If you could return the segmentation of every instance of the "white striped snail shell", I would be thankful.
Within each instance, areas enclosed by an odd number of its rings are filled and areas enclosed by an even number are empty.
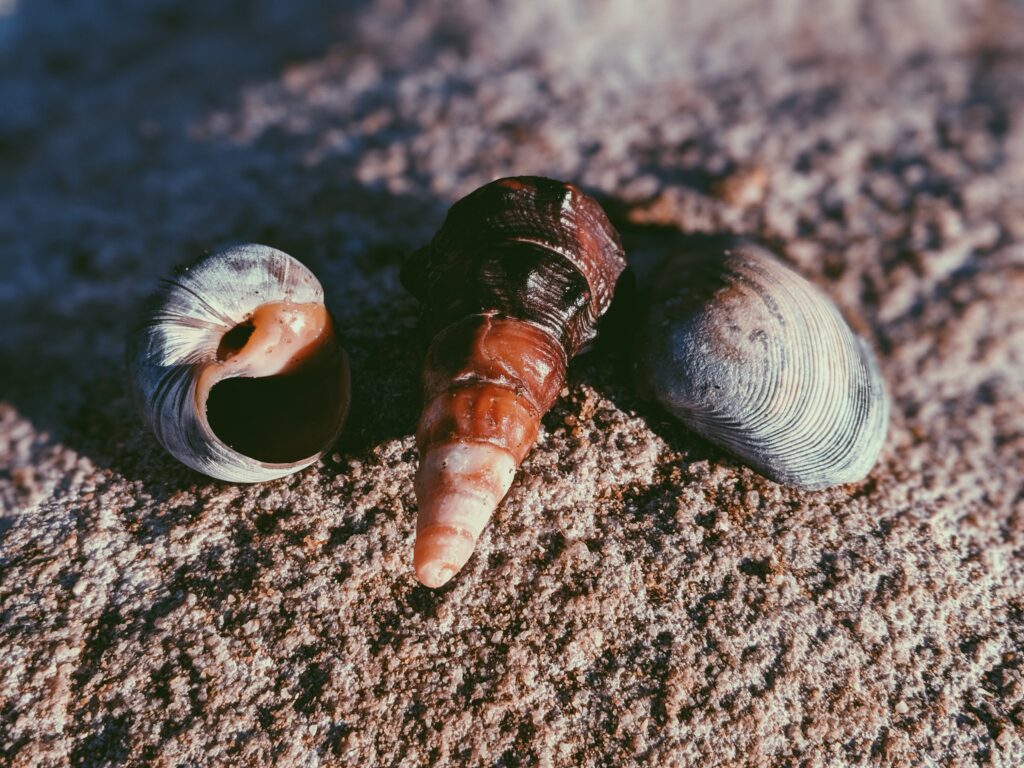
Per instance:
[[[348,411],[350,386],[347,356],[339,345],[332,317],[324,305],[322,288],[313,274],[292,256],[263,245],[241,245],[213,254],[177,271],[155,294],[128,346],[128,364],[134,397],[144,420],[164,448],[183,463],[211,477],[234,482],[258,482],[282,477],[312,464],[336,441]]]
[[[707,238],[667,259],[654,280],[647,317],[642,327],[637,366],[639,384],[688,427],[774,481],[810,490],[862,480],[874,465],[886,436],[889,406],[884,383],[869,345],[853,333],[832,301],[824,293],[755,244],[735,237]]]
[[[436,331],[426,355],[423,372],[424,407],[416,433],[420,461],[414,486],[419,507],[414,562],[417,578],[428,587],[442,586],[467,563],[487,522],[511,485],[517,468],[536,441],[541,419],[563,388],[568,361],[596,335],[597,321],[608,307],[625,261],[619,238],[599,204],[573,185],[538,177],[500,178],[455,203],[430,245],[410,257],[403,266],[403,284],[424,303],[423,319]]]

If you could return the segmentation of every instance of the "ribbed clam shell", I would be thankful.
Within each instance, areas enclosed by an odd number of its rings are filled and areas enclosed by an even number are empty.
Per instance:
[[[153,297],[140,325],[128,344],[128,362],[134,397],[143,419],[166,450],[187,465],[211,477],[234,482],[257,482],[279,478],[313,464],[332,443],[342,427],[347,406],[348,370],[345,355],[339,348],[339,376],[347,396],[336,428],[320,450],[295,462],[277,463],[258,460],[238,452],[218,438],[196,406],[196,387],[200,372],[217,359],[218,348],[226,333],[248,319],[258,307],[273,301],[295,304],[323,304],[323,291],[316,277],[302,264],[287,254],[263,245],[240,245],[205,257],[191,265],[178,270]]]
[[[714,238],[668,259],[655,280],[648,317],[643,327],[638,360],[639,383],[687,426],[773,480],[809,490],[861,480],[873,467],[886,436],[889,405],[872,349],[852,332],[831,299],[756,244],[732,238]]]

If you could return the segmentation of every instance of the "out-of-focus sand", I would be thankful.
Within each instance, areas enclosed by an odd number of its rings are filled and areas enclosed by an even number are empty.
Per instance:
[[[0,3],[0,512],[0,762],[10,765],[793,765],[1024,765],[1024,12],[1016,2],[844,2],[592,3],[440,2],[314,3],[20,2]],[[768,482],[692,436],[636,395],[628,372],[628,311],[595,350],[572,364],[569,386],[464,574],[436,593],[412,578],[414,427],[418,410],[416,306],[396,280],[401,255],[430,238],[452,201],[494,177],[528,172],[573,180],[601,198],[620,227],[639,276],[678,243],[677,230],[739,232],[762,240],[833,297],[876,348],[894,401],[890,437],[878,467],[864,483],[804,494]],[[261,486],[232,486],[204,479],[173,462],[137,424],[121,380],[121,348],[135,308],[172,265],[229,242],[264,241],[298,256],[322,278],[352,354],[355,395],[349,428],[330,458],[300,475]]]

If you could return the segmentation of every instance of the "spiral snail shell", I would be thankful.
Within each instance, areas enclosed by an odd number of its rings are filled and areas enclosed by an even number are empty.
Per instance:
[[[423,318],[437,330],[427,352],[422,377],[425,404],[416,433],[420,459],[414,485],[419,509],[413,562],[417,578],[430,588],[443,585],[466,564],[484,527],[514,480],[516,469],[535,442],[542,417],[564,386],[567,362],[596,335],[597,320],[609,306],[616,282],[625,265],[621,243],[599,204],[573,185],[538,177],[500,178],[455,203],[431,244],[412,255],[403,266],[402,282],[423,304]]]
[[[211,477],[234,482],[258,482],[282,477],[314,463],[335,441],[347,413],[350,394],[348,360],[338,341],[332,318],[324,305],[322,288],[312,273],[290,255],[262,245],[242,245],[214,253],[179,271],[156,293],[128,347],[128,362],[134,397],[144,420],[164,448],[183,463]]]
[[[889,404],[873,353],[866,342],[854,335],[831,300],[763,248],[735,237],[704,238],[691,248],[667,259],[655,280],[648,315],[642,327],[637,369],[641,385],[687,426],[773,480],[805,489],[817,489],[861,480],[874,465],[886,436]]]

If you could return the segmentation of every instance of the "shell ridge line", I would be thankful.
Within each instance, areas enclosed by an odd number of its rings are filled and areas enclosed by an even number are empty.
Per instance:
[[[470,543],[475,544],[476,537],[473,532],[464,526],[460,526],[452,524],[440,523],[436,523],[426,528],[419,532],[424,532],[428,531],[435,532],[445,532],[463,538],[467,539]]]
[[[760,452],[769,441],[780,428],[769,405],[780,395],[788,402],[793,396],[792,387],[779,388],[777,376],[771,375],[775,372],[783,370],[784,361],[775,353],[776,345],[765,343],[768,354],[763,368],[767,375],[758,375],[761,371],[751,371],[754,375],[748,378],[753,379],[761,396],[753,402],[748,410],[752,415],[751,421],[745,425],[744,436],[757,444]],[[777,304],[757,281],[742,273],[742,269],[750,269],[752,263],[744,259],[738,263],[731,273],[736,279],[737,284],[741,285],[753,296],[760,300],[772,319],[778,324],[781,333],[789,332]],[[766,276],[769,280],[775,276]]]
[[[222,313],[210,303],[195,290],[181,282],[174,279],[166,278],[161,278],[162,281],[172,286],[171,292],[176,289],[185,292],[190,295],[212,316],[220,321],[229,328],[234,326],[237,323]],[[169,294],[168,298],[172,298]]]
[[[574,270],[582,275],[587,281],[591,298],[588,303],[604,303],[608,289],[608,283],[600,272],[591,276],[581,268],[569,245],[561,245],[551,241],[519,235],[505,235],[500,234],[476,241],[474,250],[485,250],[492,247],[498,247],[513,243],[532,246],[558,256]]]
[[[541,415],[540,407],[522,385],[503,380],[488,377],[474,373],[467,373],[452,379],[450,384],[431,400],[452,395],[466,389],[472,389],[483,385],[490,386],[507,391],[512,392],[518,400],[524,402],[533,413]]]
[[[823,403],[830,400],[826,387],[821,385],[820,366],[815,366],[813,360],[822,358],[827,345],[822,345],[819,333],[804,334],[804,328],[818,328],[823,334],[831,330],[823,324],[813,292],[808,292],[802,282],[780,279],[776,271],[765,268],[763,272],[771,282],[773,291],[786,298],[785,304],[791,307],[797,321],[785,329],[786,343],[782,346],[797,350],[798,354],[794,359],[794,366],[799,375],[794,381],[818,382],[818,386],[791,386],[792,397],[775,407],[791,417],[780,422],[768,437],[769,442],[785,448],[785,453],[791,456],[791,461],[796,467],[801,464],[801,453],[818,450],[818,444],[812,437],[823,433],[817,429],[823,416]]]
[[[870,465],[863,467],[864,459],[857,454],[860,446],[871,439],[873,430],[866,420],[867,413],[860,406],[863,401],[856,392],[862,389],[859,382],[868,380],[873,373],[864,366],[860,353],[861,340],[850,331],[838,310],[830,301],[812,303],[821,317],[820,326],[829,329],[831,343],[828,347],[831,361],[839,373],[830,379],[833,407],[826,422],[818,430],[829,437],[829,441],[822,445],[820,452],[808,455],[808,463],[812,464],[821,482],[826,482],[830,476],[845,481],[853,479],[852,475],[870,470]],[[844,387],[840,375],[847,378]]]
[[[801,379],[809,383],[801,388],[802,396],[793,407],[794,418],[789,431],[782,431],[778,437],[778,444],[787,456],[787,469],[795,475],[803,477],[805,483],[817,483],[822,467],[827,465],[828,443],[835,438],[833,426],[836,422],[833,406],[838,405],[831,387],[832,378],[824,374],[832,362],[831,356],[834,345],[823,343],[824,335],[831,331],[820,310],[821,303],[811,298],[802,283],[792,281],[779,289],[788,295],[789,303],[799,315],[801,321],[796,324],[792,344],[801,351]],[[803,333],[804,328],[814,328],[817,332]]]
[[[833,467],[838,471],[844,464],[843,445],[860,430],[833,428],[836,425],[859,427],[855,419],[851,420],[849,390],[848,386],[843,386],[834,375],[828,378],[828,388],[822,386],[819,391],[825,403],[819,406],[817,417],[808,427],[809,433],[828,436],[828,440],[820,445],[809,445],[803,450],[794,451],[798,457],[806,455],[808,462],[817,461],[820,467]],[[822,355],[836,370],[845,372],[852,380],[861,373],[856,366],[849,365],[848,356],[852,339],[837,311],[824,302],[808,302],[809,311],[814,313],[817,327],[823,331],[821,336],[814,335],[814,342],[822,347]]]
[[[157,327],[169,324],[188,327],[194,329],[199,329],[211,331],[216,331],[223,328],[223,324],[210,320],[194,318],[180,313],[169,311],[161,313],[155,313],[146,323],[146,327]]]
[[[863,381],[859,390],[863,399],[863,422],[872,428],[865,427],[865,436],[858,447],[867,454],[878,453],[884,443],[888,428],[890,406],[883,380],[878,370],[878,363],[873,350],[866,340],[858,338],[858,351],[863,373]]]
[[[537,322],[531,318],[524,318],[516,317],[500,310],[494,309],[478,312],[465,317],[487,317],[493,319],[511,321],[527,325],[545,334],[549,338],[553,340],[556,347],[561,347],[561,342],[551,334],[550,330]],[[456,320],[438,330],[435,336],[441,335],[446,331],[467,319],[464,317]],[[561,358],[565,359],[564,349]]]
[[[774,287],[775,291],[786,297],[786,302],[796,316],[786,333],[786,347],[799,351],[794,360],[797,376],[795,380],[808,382],[811,386],[794,386],[794,400],[784,403],[784,412],[791,414],[791,419],[779,425],[778,433],[772,436],[779,446],[784,446],[794,468],[800,466],[800,451],[809,448],[813,450],[814,442],[808,438],[814,434],[814,421],[820,417],[821,401],[828,398],[820,385],[820,372],[813,362],[821,357],[820,339],[818,333],[803,333],[806,328],[820,327],[813,303],[805,302],[802,283],[779,280]]]
[[[751,370],[751,375],[746,377],[748,396],[751,386],[761,396],[756,399],[749,397],[747,410],[751,417],[749,422],[736,421],[735,425],[725,425],[727,430],[741,433],[742,441],[730,436],[730,441],[741,446],[748,441],[756,444],[757,453],[761,453],[774,436],[785,427],[777,422],[769,405],[778,396],[786,398],[786,403],[794,397],[791,387],[780,389],[772,372],[781,370],[783,362],[775,353],[777,345],[766,343],[767,359],[763,368],[769,375],[759,375],[760,371]],[[750,267],[751,261],[733,258],[737,263],[723,265],[727,273],[724,279],[727,284],[743,286],[749,295],[760,300],[770,316],[779,326],[781,332],[787,332],[787,327],[777,305],[756,281],[741,271]],[[767,279],[774,281],[774,276],[765,274]],[[751,367],[745,365],[739,371],[745,371]]]
[[[863,432],[859,393],[859,383],[864,377],[865,372],[857,359],[851,359],[850,353],[855,347],[848,333],[842,333],[845,329],[837,312],[830,307],[828,314],[835,331],[834,335],[842,338],[840,344],[835,345],[836,363],[849,376],[845,386],[834,380],[834,398],[839,408],[834,417],[837,421],[843,420],[855,429],[832,430],[833,440],[822,452],[821,462],[823,466],[834,466],[837,473],[847,471],[851,465],[856,463],[856,457],[853,453]]]
[[[184,368],[172,367],[157,379],[155,391],[153,397],[155,419],[152,425],[158,440],[161,444],[166,444],[162,415],[165,411],[164,406],[169,396],[173,396],[172,413],[182,413],[182,401],[187,398],[187,393],[183,395],[182,391],[188,388],[177,386],[177,379],[190,375]]]
[[[502,449],[507,452],[510,452],[507,446],[497,437],[487,437],[460,435],[452,435],[448,440],[448,442],[471,445],[476,444],[486,445]]]
[[[883,380],[869,346],[853,333],[826,292],[756,244],[735,237],[695,240],[693,248],[668,258],[653,289],[654,299],[642,332],[637,374],[651,378],[650,390],[665,407],[688,426],[774,480],[813,489],[856,480],[871,469],[884,442],[888,403]],[[691,355],[703,356],[703,362],[689,360]],[[702,317],[712,324],[706,328],[697,318]]]

